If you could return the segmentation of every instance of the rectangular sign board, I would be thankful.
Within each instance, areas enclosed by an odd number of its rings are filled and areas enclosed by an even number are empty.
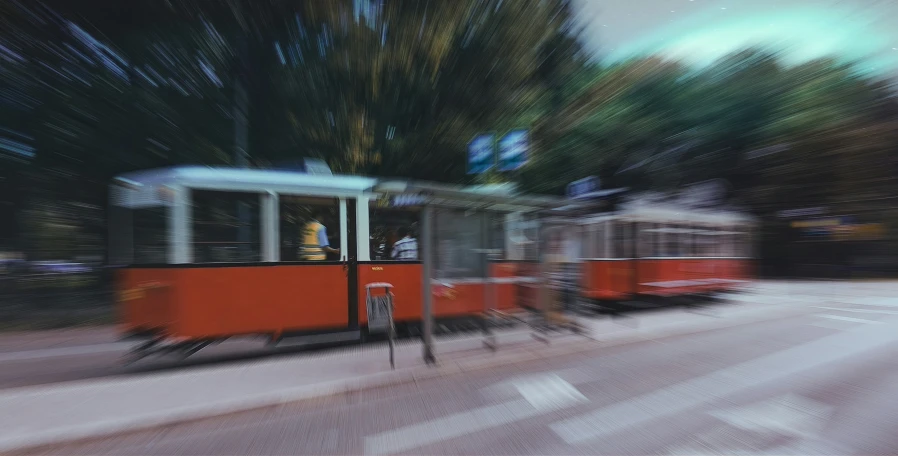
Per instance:
[[[600,185],[598,177],[591,176],[570,183],[567,187],[567,196],[570,198],[575,198],[599,190]]]
[[[503,138],[499,140],[499,171],[513,171],[522,167],[527,161],[529,154],[529,140],[527,130],[513,130],[506,134]]]
[[[481,174],[491,169],[495,164],[495,136],[492,134],[482,134],[473,138],[468,147],[468,159],[467,174]]]

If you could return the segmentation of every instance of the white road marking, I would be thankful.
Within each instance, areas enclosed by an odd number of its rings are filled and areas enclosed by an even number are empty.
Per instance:
[[[524,376],[499,383],[480,389],[480,393],[486,397],[494,399],[509,399],[519,397],[521,393],[517,386],[524,380],[548,376],[554,376],[559,377],[564,381],[575,386],[587,384],[604,380],[609,377],[609,373],[590,366],[582,366],[580,367],[570,368]]]
[[[761,433],[773,433],[796,436],[808,439],[817,438],[833,412],[833,407],[795,394],[788,394],[781,397],[744,406],[715,411],[709,414],[732,426],[754,432]]]
[[[856,298],[849,301],[853,304],[870,306],[881,307],[898,307],[898,298],[887,298],[871,297],[869,298]]]
[[[873,324],[880,324],[883,322],[873,320],[863,319],[834,315],[824,314],[819,315],[815,315],[815,317],[827,319],[832,320],[843,321],[856,323]]]
[[[693,441],[668,448],[666,454],[672,456],[727,455],[754,456],[773,456],[821,454],[853,454],[849,451],[844,447],[840,448],[830,442],[817,439],[802,439],[779,446],[770,447],[771,439],[767,436],[731,428],[726,426],[719,426],[710,431],[694,436]]]
[[[46,349],[42,349],[14,352],[0,353],[0,362],[20,361],[37,359],[79,355],[104,353],[120,351],[124,351],[135,345],[131,342],[113,342],[113,343]]]
[[[480,408],[415,425],[408,426],[394,430],[365,437],[365,455],[384,455],[404,451],[506,424],[540,415],[545,412],[535,409],[527,400],[518,400]]]
[[[898,311],[881,310],[867,309],[845,308],[831,307],[815,306],[811,306],[812,308],[835,311],[854,313],[880,314],[885,315],[898,315]]]
[[[761,384],[780,380],[811,369],[854,357],[867,351],[889,345],[898,341],[898,333],[895,329],[898,319],[892,319],[885,324],[875,327],[860,327],[797,346],[687,381],[602,408],[577,417],[552,423],[549,427],[568,444],[575,444],[609,435],[654,420],[686,411],[716,398],[725,397]]]
[[[693,436],[692,441],[671,447],[666,450],[666,454],[670,456],[724,455],[732,455],[751,456],[765,454],[756,449],[764,445],[762,436],[734,429],[721,424],[709,431]]]
[[[534,377],[513,382],[515,386],[525,398],[471,410],[365,437],[365,455],[380,455],[396,453],[508,424],[588,401],[577,389],[556,375],[551,374],[546,376]]]
[[[549,411],[564,408],[577,403],[588,402],[588,399],[572,385],[556,375],[553,374],[542,378],[529,381],[519,382],[515,384],[516,388],[523,397],[536,409],[542,411]]]
[[[843,331],[847,329],[856,327],[857,325],[845,322],[829,321],[825,321],[821,322],[815,323],[810,323],[809,326],[821,328],[834,330]]]

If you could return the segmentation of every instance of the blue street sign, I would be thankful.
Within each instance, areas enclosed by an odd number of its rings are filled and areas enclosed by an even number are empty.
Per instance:
[[[569,198],[576,198],[583,195],[597,191],[600,187],[600,182],[598,178],[594,176],[590,176],[570,183],[567,187],[567,193]]]
[[[492,134],[482,134],[473,138],[468,147],[468,174],[480,174],[486,172],[494,166],[495,162],[495,136]]]
[[[390,205],[394,207],[399,207],[416,206],[423,205],[427,199],[424,195],[412,194],[410,195],[396,195],[391,197]]]
[[[527,130],[513,130],[505,135],[499,142],[499,171],[513,171],[519,169],[527,162],[529,154],[529,140]]]

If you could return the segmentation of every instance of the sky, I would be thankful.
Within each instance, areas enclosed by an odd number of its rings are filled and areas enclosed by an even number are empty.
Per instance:
[[[898,0],[576,0],[579,10],[578,15],[585,25],[585,39],[588,46],[606,61],[617,61],[639,55],[659,54],[700,66],[732,52],[751,46],[767,46],[782,52],[782,58],[788,63],[799,63],[819,57],[834,56],[847,61],[861,61],[863,69],[872,73],[898,75]]]

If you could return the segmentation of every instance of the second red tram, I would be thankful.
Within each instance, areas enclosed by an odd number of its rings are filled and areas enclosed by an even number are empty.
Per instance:
[[[618,302],[647,297],[668,297],[714,293],[733,289],[747,283],[752,274],[751,257],[751,218],[736,212],[703,210],[679,206],[674,203],[655,203],[631,201],[613,212],[585,217],[577,221],[570,235],[578,239],[580,246],[581,296],[603,302]]]

